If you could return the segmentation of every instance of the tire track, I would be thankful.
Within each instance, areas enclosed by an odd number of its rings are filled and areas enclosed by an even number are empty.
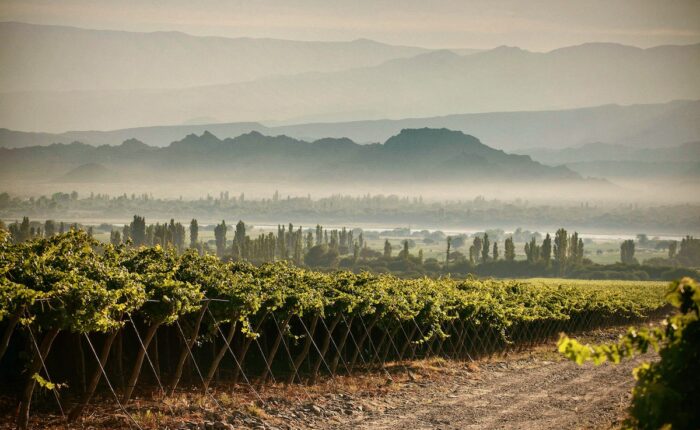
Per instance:
[[[349,429],[382,429],[409,428],[413,430],[430,429],[526,429],[595,428],[607,427],[620,420],[629,401],[631,389],[633,385],[632,369],[638,365],[640,360],[627,361],[619,365],[605,364],[597,367],[592,365],[578,366],[574,363],[566,361],[553,362],[534,359],[485,364],[477,374],[464,371],[454,377],[452,386],[439,384],[412,387],[388,396],[386,409],[371,414],[367,413],[336,428]],[[476,374],[480,379],[474,380]]]

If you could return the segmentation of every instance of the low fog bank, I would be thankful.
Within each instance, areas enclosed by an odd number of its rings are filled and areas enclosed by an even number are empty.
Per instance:
[[[228,192],[232,197],[244,194],[247,199],[269,199],[277,192],[283,198],[305,197],[321,198],[339,195],[358,197],[369,195],[392,195],[411,198],[421,198],[427,202],[456,201],[467,201],[482,197],[486,199],[554,205],[565,203],[614,204],[619,203],[648,205],[667,204],[700,203],[699,182],[694,178],[669,181],[659,180],[622,180],[614,182],[592,179],[581,181],[487,181],[431,182],[417,181],[393,182],[389,181],[379,184],[356,182],[273,182],[205,181],[173,180],[169,178],[166,182],[136,180],[125,182],[90,183],[86,182],[57,182],[0,180],[0,192],[4,191],[18,197],[31,197],[50,196],[54,193],[76,191],[82,196],[93,194],[105,194],[114,197],[124,194],[149,194],[160,198],[194,200],[218,197],[221,192]]]
[[[608,186],[604,195],[581,185],[549,185],[528,183],[460,184],[416,184],[412,187],[387,184],[381,187],[365,187],[358,184],[336,185],[323,185],[203,182],[190,184],[169,182],[157,184],[138,183],[93,185],[89,184],[14,184],[12,189],[0,182],[0,199],[0,218],[9,223],[28,215],[33,221],[49,219],[98,225],[102,223],[127,224],[135,214],[144,216],[151,222],[163,222],[172,218],[187,224],[193,217],[203,224],[244,221],[256,225],[298,224],[310,227],[317,224],[367,228],[409,227],[419,229],[466,232],[498,228],[508,231],[521,227],[541,231],[553,231],[562,226],[590,234],[624,234],[683,235],[700,233],[700,203],[697,198],[672,200],[652,199],[650,190]],[[654,196],[662,195],[665,190],[656,190]],[[647,201],[638,197],[647,192]]]

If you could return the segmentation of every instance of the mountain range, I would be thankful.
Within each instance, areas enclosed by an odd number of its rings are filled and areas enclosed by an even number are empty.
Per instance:
[[[528,155],[540,162],[552,165],[566,164],[580,162],[613,161],[665,162],[675,162],[700,161],[700,141],[695,141],[676,146],[672,146],[661,148],[642,148],[619,144],[611,144],[599,142],[561,149],[535,148],[525,151],[524,154]]]
[[[128,128],[142,126],[190,123],[196,121],[236,122],[257,121],[268,123],[338,122],[365,119],[427,117],[464,112],[559,110],[607,104],[642,104],[666,102],[677,99],[700,99],[700,44],[681,46],[660,46],[646,49],[607,43],[593,43],[536,53],[508,46],[473,53],[390,46],[364,40],[344,43],[323,43],[201,38],[175,33],[134,33],[68,29],[60,27],[38,28],[9,23],[0,33],[3,39],[4,84],[0,85],[0,126],[20,130],[50,131]]]
[[[430,51],[422,48],[389,45],[366,39],[343,42],[316,42],[247,38],[203,37],[177,32],[135,32],[85,29],[63,26],[30,24],[15,22],[0,22],[0,54],[3,59],[3,66],[0,70],[0,92],[150,89],[169,89],[247,81],[282,74],[295,74],[313,71],[326,72],[377,65],[392,59],[414,56]]]
[[[102,169],[115,173],[108,176],[109,182],[190,181],[248,181],[269,182],[292,181],[306,183],[340,183],[352,180],[352,184],[377,183],[447,182],[469,180],[473,183],[488,181],[563,181],[584,182],[580,176],[564,167],[551,167],[532,161],[529,156],[509,154],[483,144],[476,138],[458,131],[424,128],[403,130],[382,144],[359,145],[348,139],[325,138],[310,142],[283,136],[272,137],[253,132],[222,140],[208,132],[198,135],[189,135],[162,148],[152,147],[134,139],[128,140],[117,146],[93,146],[77,143],[10,149],[0,147],[0,181],[54,181],[105,182]]]
[[[696,182],[700,180],[700,141],[695,141],[676,146],[660,148],[642,148],[618,144],[592,143],[579,146],[561,149],[532,149],[521,152],[529,155],[535,160],[547,165],[558,166],[563,165],[584,176],[598,177],[612,180],[629,179],[651,180],[666,178],[682,178],[686,180],[692,179]]]
[[[700,101],[677,101],[669,103],[625,106],[609,105],[578,109],[547,111],[500,112],[476,114],[464,114],[395,120],[374,120],[299,124],[276,126],[265,125],[256,122],[160,126],[122,129],[107,131],[78,131],[62,133],[37,133],[0,129],[0,146],[6,148],[78,142],[94,145],[117,145],[128,139],[134,138],[152,146],[166,146],[188,134],[201,134],[208,131],[222,138],[233,137],[253,131],[268,135],[283,135],[305,140],[315,140],[327,137],[348,138],[359,143],[371,143],[382,142],[406,128],[447,128],[478,136],[491,147],[528,154],[543,162],[564,163],[571,161],[565,157],[552,162],[549,151],[572,147],[578,157],[585,157],[591,143],[602,143],[607,145],[642,148],[664,148],[700,140]]]

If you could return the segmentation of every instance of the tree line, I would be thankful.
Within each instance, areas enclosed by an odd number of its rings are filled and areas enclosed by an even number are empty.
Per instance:
[[[464,228],[480,225],[509,226],[516,225],[541,225],[545,219],[548,225],[567,225],[579,228],[618,228],[622,226],[639,231],[652,228],[681,232],[697,230],[700,205],[661,206],[629,204],[604,204],[581,202],[547,205],[524,201],[508,201],[478,197],[471,199],[444,201],[431,201],[419,197],[406,197],[394,195],[367,195],[358,196],[342,195],[314,198],[310,195],[284,196],[277,192],[268,197],[251,198],[243,192],[235,194],[225,191],[194,199],[169,199],[147,194],[125,193],[117,195],[94,193],[84,195],[74,192],[56,192],[51,195],[26,198],[15,196],[7,192],[0,192],[0,219],[14,219],[26,215],[39,218],[72,218],[78,213],[90,212],[92,218],[131,217],[135,212],[151,218],[168,219],[174,213],[186,213],[208,223],[227,217],[233,212],[242,219],[267,221],[300,216],[323,223],[341,224],[349,219],[366,221],[408,224],[437,224]]]
[[[319,225],[306,229],[292,224],[278,225],[277,232],[262,233],[255,237],[251,236],[244,221],[239,221],[232,227],[223,220],[213,227],[214,241],[202,241],[199,234],[200,226],[197,219],[192,219],[188,227],[173,219],[164,223],[148,224],[144,216],[134,215],[132,221],[121,228],[110,230],[110,242],[114,245],[126,245],[131,247],[154,246],[173,248],[181,253],[190,248],[201,254],[214,254],[224,261],[246,261],[256,264],[278,261],[288,261],[298,266],[324,270],[346,269],[358,272],[391,273],[405,277],[438,276],[449,274],[506,277],[554,276],[599,279],[670,279],[685,275],[695,276],[698,272],[691,268],[700,266],[700,240],[688,236],[679,242],[669,242],[669,258],[654,264],[639,264],[635,257],[635,242],[629,239],[621,244],[621,264],[603,265],[595,264],[585,256],[584,241],[577,232],[570,233],[562,227],[553,236],[533,234],[523,247],[525,259],[516,259],[516,247],[513,235],[507,236],[501,242],[486,232],[474,235],[470,244],[465,243],[465,235],[444,237],[446,247],[444,258],[424,258],[423,249],[412,252],[411,248],[415,246],[412,239],[404,239],[398,252],[387,238],[381,251],[370,247],[361,229],[329,229]],[[80,226],[48,220],[41,224],[24,217],[21,222],[15,222],[6,226],[16,243],[37,237],[48,237]],[[469,245],[467,253],[455,250],[457,244],[461,249]],[[92,227],[86,227],[87,234],[92,236]]]

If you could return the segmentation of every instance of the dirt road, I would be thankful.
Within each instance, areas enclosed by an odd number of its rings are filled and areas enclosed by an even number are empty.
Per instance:
[[[334,428],[355,429],[390,429],[405,428],[413,430],[424,429],[541,429],[606,428],[621,420],[629,402],[633,379],[631,373],[636,363],[629,362],[616,366],[608,364],[597,367],[590,365],[582,367],[566,361],[549,361],[534,357],[481,364],[478,368],[458,370],[449,377],[435,381],[417,382],[379,399],[367,400],[368,405],[364,412]]]

